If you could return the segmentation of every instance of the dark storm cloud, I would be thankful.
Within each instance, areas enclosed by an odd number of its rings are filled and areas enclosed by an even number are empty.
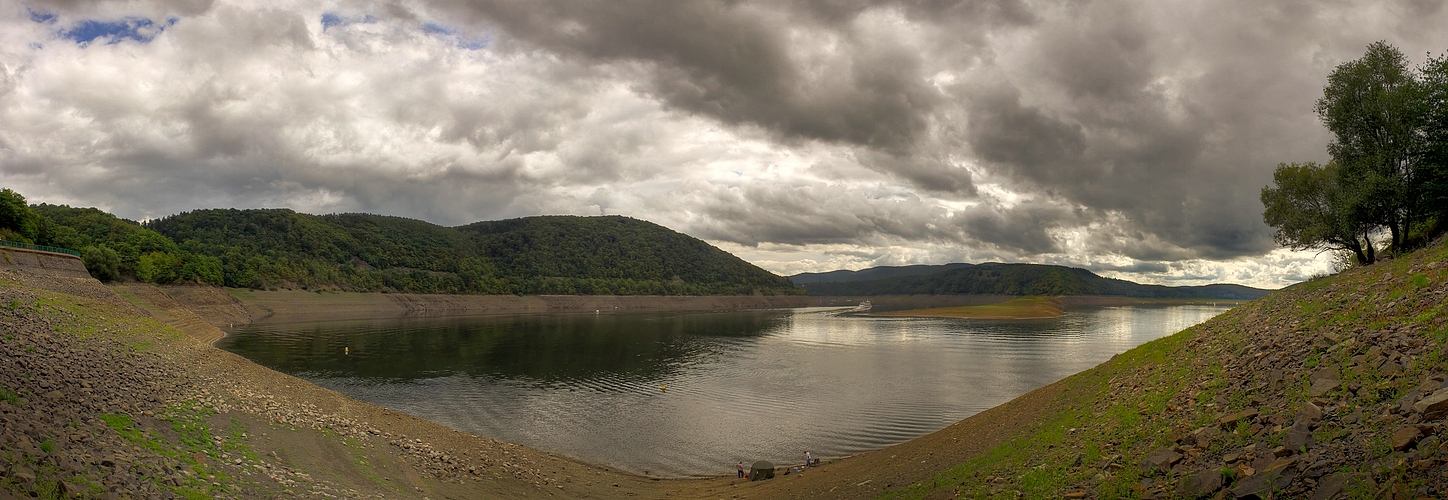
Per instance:
[[[1096,272],[1109,271],[1137,274],[1143,273],[1162,274],[1171,271],[1171,267],[1167,263],[1161,262],[1143,262],[1134,263],[1129,265],[1097,265],[1089,266],[1088,269]]]
[[[318,6],[246,0],[32,1],[0,8],[0,175],[36,200],[102,205],[134,219],[206,206],[285,206],[311,212],[370,211],[452,224],[542,213],[620,213],[650,220],[763,255],[783,269],[981,259],[1109,266],[1121,273],[1158,272],[1157,263],[1198,263],[1167,270],[1185,277],[1318,272],[1310,258],[1276,254],[1256,196],[1279,161],[1323,161],[1328,136],[1310,110],[1330,70],[1383,38],[1414,58],[1448,49],[1448,9],[1433,1],[1082,0],[1069,2],[894,0],[358,0]],[[79,43],[65,31],[85,23],[130,23],[141,18],[166,29]]]
[[[990,245],[1014,254],[1034,255],[1060,252],[1061,248],[1049,231],[1063,226],[1073,218],[1072,214],[1052,204],[1030,203],[1006,209],[984,204],[955,216],[954,221],[977,245]]]
[[[574,1],[500,0],[464,2],[459,8],[486,18],[514,37],[558,53],[596,61],[644,61],[654,66],[650,90],[680,109],[706,114],[728,123],[759,125],[788,138],[813,139],[857,144],[897,153],[910,152],[927,129],[927,116],[940,102],[940,95],[927,84],[920,51],[855,23],[864,11],[890,3],[840,2],[803,2],[781,6],[771,3],[704,1]],[[970,23],[1028,23],[1033,16],[1017,1],[975,3],[911,2],[901,6],[908,15],[933,21],[977,15]],[[829,53],[816,60],[802,60],[791,50],[816,45],[831,45]],[[964,37],[983,31],[974,28],[957,32]]]

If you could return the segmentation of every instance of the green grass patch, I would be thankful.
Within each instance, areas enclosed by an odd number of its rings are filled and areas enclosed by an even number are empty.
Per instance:
[[[24,405],[26,401],[15,391],[4,387],[0,387],[0,401],[4,401],[12,405],[17,406]]]
[[[236,482],[235,478],[199,459],[202,455],[213,461],[220,460],[223,451],[236,451],[248,460],[256,461],[256,454],[244,443],[245,429],[234,419],[225,439],[215,440],[205,420],[215,412],[194,401],[185,401],[170,406],[157,418],[170,424],[178,436],[174,443],[138,427],[132,417],[122,414],[107,414],[99,417],[128,441],[141,448],[176,461],[193,474],[184,475],[181,486],[172,485],[159,476],[150,478],[154,484],[186,498],[209,498],[228,491],[227,486]]]

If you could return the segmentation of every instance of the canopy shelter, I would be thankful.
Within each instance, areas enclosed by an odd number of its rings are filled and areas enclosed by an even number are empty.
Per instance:
[[[770,479],[774,477],[775,464],[767,461],[757,461],[751,466],[750,477],[751,481],[755,481],[763,479]]]

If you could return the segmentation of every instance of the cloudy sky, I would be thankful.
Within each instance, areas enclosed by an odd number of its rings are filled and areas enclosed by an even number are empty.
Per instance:
[[[1328,269],[1331,256],[1276,249],[1257,197],[1277,162],[1325,160],[1329,136],[1310,110],[1332,68],[1381,38],[1403,50],[1415,64],[1448,48],[1448,10],[1441,1],[1079,0],[902,0],[475,0],[319,2],[203,0],[136,1],[0,0],[0,183],[40,202],[99,207],[124,217],[144,220],[202,207],[286,207],[309,213],[368,212],[417,218],[444,225],[541,214],[620,214],[647,220],[699,237],[779,274],[919,263],[1007,261],[1065,264],[1142,282],[1173,284],[1229,282],[1277,288]]]

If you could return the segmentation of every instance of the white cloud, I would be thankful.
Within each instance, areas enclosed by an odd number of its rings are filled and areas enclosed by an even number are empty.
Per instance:
[[[1322,160],[1327,136],[1309,111],[1328,70],[1383,37],[1412,55],[1448,49],[1447,12],[1413,3],[1298,5],[1221,0],[1207,3],[1104,0],[1046,7],[1007,1],[939,8],[887,1],[849,6],[783,2],[677,3],[641,11],[605,3],[468,2],[305,2],[218,1],[43,2],[0,7],[0,171],[4,184],[37,201],[97,207],[137,220],[207,207],[288,207],[309,212],[362,211],[419,218],[446,225],[538,214],[620,214],[645,219],[703,238],[773,271],[784,273],[920,263],[1011,261],[1071,264],[1142,282],[1196,285],[1217,279],[1273,288],[1327,270],[1327,258],[1273,249],[1255,197],[1278,161]],[[103,36],[82,44],[64,36],[81,22],[149,19],[145,37]]]

